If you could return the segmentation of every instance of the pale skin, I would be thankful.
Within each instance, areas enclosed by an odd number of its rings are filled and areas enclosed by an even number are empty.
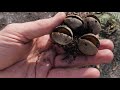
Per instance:
[[[61,24],[65,18],[66,17],[65,13],[61,12],[57,13],[54,17],[46,19],[43,19],[35,21],[23,23],[15,23],[7,25],[1,32],[0,30],[0,78],[49,78],[96,78],[100,77],[100,73],[98,69],[94,68],[78,68],[78,67],[90,65],[96,65],[106,63],[110,63],[113,59],[114,55],[113,55],[112,51],[114,47],[113,42],[107,39],[101,40],[100,41],[100,47],[98,53],[94,56],[90,56],[84,57],[86,56],[80,56],[76,57],[74,61],[70,64],[65,61],[69,61],[70,57],[66,60],[61,60],[65,57],[64,52],[62,49],[55,45],[53,45],[49,35],[55,27]]]

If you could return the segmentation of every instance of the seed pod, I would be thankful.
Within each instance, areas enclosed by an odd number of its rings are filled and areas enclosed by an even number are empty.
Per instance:
[[[87,29],[88,33],[92,33],[96,35],[97,34],[101,31],[101,28],[100,21],[97,17],[93,15],[88,15],[90,16],[87,16],[84,20],[85,25],[84,23],[85,26],[83,26]]]
[[[87,15],[87,17],[92,17],[95,18],[100,24],[100,21],[98,17],[94,15]]]
[[[62,25],[55,28],[55,29],[51,34],[51,38],[57,43],[61,45],[66,45],[72,42],[73,38],[73,34],[71,29],[65,25]]]
[[[95,34],[88,33],[90,34],[86,34],[81,37],[81,39],[85,39],[91,41],[98,49],[100,45],[99,39],[94,35]]]
[[[81,52],[86,55],[95,55],[98,51],[97,47],[90,41],[85,39],[79,39],[78,47]]]
[[[73,30],[73,31],[78,29],[79,28],[83,25],[83,21],[82,18],[77,15],[68,15],[64,21],[65,24]]]
[[[98,51],[98,49],[100,45],[99,39],[93,34],[90,33],[88,34],[83,35],[80,39],[79,37],[78,43],[78,47],[81,52],[86,55],[95,55]]]

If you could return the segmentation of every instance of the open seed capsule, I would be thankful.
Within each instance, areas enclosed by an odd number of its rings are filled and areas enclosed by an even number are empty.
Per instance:
[[[78,43],[79,50],[84,54],[87,55],[95,55],[98,51],[98,49],[100,45],[99,39],[93,34],[89,33],[90,34],[86,34],[79,38]]]
[[[83,25],[83,21],[82,18],[77,15],[68,15],[64,21],[65,24],[73,30],[75,30],[79,28]]]
[[[88,33],[92,33],[96,35],[97,34],[101,31],[101,27],[99,19],[95,16],[94,15],[91,15],[87,16],[84,20],[85,25],[84,23],[85,27],[86,29],[87,27]]]
[[[99,39],[94,35],[95,34],[88,33],[90,34],[86,34],[81,37],[81,39],[85,39],[91,41],[98,49],[100,45]]]
[[[78,47],[81,52],[86,55],[95,55],[98,51],[97,47],[90,41],[85,39],[79,39]]]
[[[100,21],[98,17],[94,15],[87,15],[87,17],[92,17],[95,18],[100,24]]]
[[[61,45],[66,45],[72,42],[73,38],[73,34],[71,29],[65,25],[62,25],[55,28],[55,29],[51,34],[52,39],[57,43]]]

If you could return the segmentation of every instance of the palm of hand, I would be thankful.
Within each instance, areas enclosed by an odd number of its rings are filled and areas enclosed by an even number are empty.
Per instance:
[[[99,73],[97,69],[93,68],[85,68],[79,69],[81,68],[74,68],[79,66],[80,67],[84,65],[84,66],[89,65],[96,65],[102,63],[106,63],[110,61],[105,61],[104,59],[110,58],[110,55],[107,53],[111,51],[100,50],[96,56],[87,56],[89,57],[82,56],[76,57],[74,61],[71,63],[69,64],[65,61],[67,60],[62,60],[64,57],[64,51],[60,48],[54,45],[53,47],[52,45],[49,36],[50,35],[46,35],[41,37],[33,40],[36,42],[33,47],[31,43],[27,43],[29,44],[26,46],[30,46],[26,49],[30,49],[32,46],[32,52],[36,52],[36,48],[37,50],[38,48],[37,52],[39,52],[39,55],[38,53],[32,54],[34,53],[24,52],[26,53],[25,57],[26,56],[23,60],[21,60],[13,65],[1,71],[0,72],[0,77],[13,77],[15,78],[20,77],[22,78],[27,77],[31,78],[35,77],[39,78],[52,77],[60,77],[64,78],[68,77],[98,77],[99,75]],[[101,49],[105,48],[110,47],[108,43],[110,43],[112,42],[108,41],[109,42],[105,44],[101,45]],[[103,42],[105,41],[101,41],[101,43]],[[26,47],[24,46],[22,45],[22,47]],[[104,54],[101,53],[104,52]],[[106,55],[105,53],[106,51]],[[27,56],[27,60],[26,58]],[[71,59],[70,57],[69,59]],[[38,55],[35,55],[36,54]],[[92,72],[94,73],[91,73]]]

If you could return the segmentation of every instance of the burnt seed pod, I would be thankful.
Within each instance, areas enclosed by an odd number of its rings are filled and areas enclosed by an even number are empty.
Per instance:
[[[75,56],[83,54],[86,55],[95,55],[98,51],[99,45],[100,47],[100,42],[98,38],[94,35],[100,34],[99,33],[101,30],[100,20],[94,15],[88,15],[82,18],[80,16],[76,15],[68,15],[64,21],[63,23],[54,29],[52,33],[50,35],[54,42],[64,49],[65,51],[71,55]]]
[[[87,15],[87,17],[92,17],[95,18],[100,24],[100,21],[98,17],[94,15]]]
[[[98,51],[98,49],[100,45],[99,39],[93,34],[87,34],[83,35],[80,39],[79,37],[78,43],[78,47],[81,52],[86,55],[95,55]]]
[[[90,33],[88,34],[86,34],[81,37],[81,39],[86,39],[90,41],[98,48],[99,48],[100,44],[99,40],[94,34]]]
[[[87,29],[88,33],[92,33],[96,35],[97,33],[98,35],[101,30],[101,27],[99,19],[95,16],[93,15],[88,15],[84,20],[85,25],[84,23],[85,26],[83,26]]]
[[[76,15],[68,15],[64,21],[65,24],[73,30],[73,31],[78,29],[79,28],[83,25],[83,21],[82,18]]]
[[[70,43],[71,41],[72,43],[73,38],[73,34],[71,29],[65,25],[62,25],[55,28],[55,29],[51,34],[52,39],[57,43],[61,45],[66,45]]]
[[[97,47],[90,41],[85,39],[79,39],[78,45],[80,45],[78,47],[81,52],[86,55],[95,55],[98,51]]]

